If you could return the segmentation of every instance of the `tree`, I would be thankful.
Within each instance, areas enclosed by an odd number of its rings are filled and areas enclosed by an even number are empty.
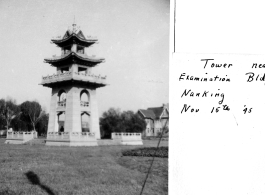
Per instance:
[[[119,109],[111,108],[107,111],[105,111],[100,119],[100,124],[102,137],[109,138],[111,137],[111,133],[114,132],[118,132],[118,126],[120,122],[120,117],[121,113]]]
[[[41,106],[38,102],[34,101],[28,101],[24,102],[20,105],[21,115],[20,119],[31,125],[34,131],[36,131],[36,125],[40,120],[42,117],[44,113],[43,114]]]
[[[25,122],[24,121],[20,119],[20,115],[22,114],[18,114],[11,122],[11,126],[12,126],[14,131],[28,131],[30,127],[30,125]]]
[[[133,112],[134,111],[124,111],[121,115],[121,127],[120,125],[121,132],[141,133],[145,128],[146,127],[146,123],[138,114]]]
[[[49,114],[44,111],[43,112],[42,117],[40,119],[36,126],[36,128],[39,136],[40,135],[47,134],[48,125],[49,115]]]
[[[19,109],[17,105],[16,104],[15,100],[10,99],[6,100],[2,99],[0,101],[0,115],[4,120],[6,124],[6,129],[8,130],[10,126],[11,121],[19,114]]]
[[[6,128],[5,122],[6,124],[6,122],[2,116],[0,114],[0,130],[4,130],[2,129]]]
[[[133,132],[131,133],[137,132],[141,132],[145,129],[146,125],[146,124],[145,120],[141,118],[138,114],[133,112],[134,111],[125,111],[121,113],[119,109],[110,108],[108,111],[104,112],[101,118],[100,119],[100,124],[101,130],[103,137],[107,138],[111,138],[111,133],[116,132]]]

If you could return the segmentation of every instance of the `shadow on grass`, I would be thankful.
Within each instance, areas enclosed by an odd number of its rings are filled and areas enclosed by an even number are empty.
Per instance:
[[[23,193],[19,193],[19,194],[9,189],[5,189],[5,190],[0,191],[0,195],[19,195]]]
[[[42,184],[41,183],[39,178],[38,175],[37,175],[33,172],[31,171],[29,171],[26,173],[25,174],[30,182],[34,185],[37,185],[44,190],[50,195],[55,195],[55,193],[48,187]]]

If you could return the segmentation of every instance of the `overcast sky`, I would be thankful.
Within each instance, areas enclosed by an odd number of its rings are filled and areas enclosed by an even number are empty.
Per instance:
[[[98,101],[100,114],[111,107],[120,108],[124,110],[135,110],[150,107],[160,106],[164,103],[168,103],[169,93],[169,10],[169,0],[88,0],[59,1],[39,0],[18,1],[12,0],[0,0],[0,34],[1,38],[0,45],[0,55],[1,59],[0,72],[0,99],[9,96],[17,100],[18,105],[27,100],[36,100],[49,111],[50,103],[51,89],[39,85],[43,76],[54,74],[56,69],[43,62],[45,58],[60,54],[60,49],[49,41],[55,36],[62,36],[74,20],[86,36],[97,36],[99,43],[86,50],[87,54],[105,58],[106,62],[101,64],[91,72],[107,76],[108,86],[98,89]]]

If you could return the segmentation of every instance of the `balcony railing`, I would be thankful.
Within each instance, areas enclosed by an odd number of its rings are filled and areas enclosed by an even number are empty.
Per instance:
[[[80,106],[85,107],[89,107],[89,102],[85,101],[81,101],[80,104]]]
[[[85,107],[89,107],[89,102],[85,101],[80,101],[80,106]],[[58,107],[66,107],[66,101],[61,101],[57,103]]]
[[[106,84],[106,76],[97,75],[91,74],[86,74],[75,72],[71,72],[70,71],[66,72],[57,74],[50,75],[43,77],[42,78],[42,83],[40,84],[52,83],[65,80],[69,80],[73,79],[75,80],[86,81],[94,83],[102,84]]]
[[[58,107],[66,107],[66,101],[61,101],[59,102],[58,103]]]
[[[48,82],[52,82],[54,80],[71,78],[71,72],[69,71],[70,72],[66,72],[58,74],[48,75],[44,77],[42,77],[42,83]]]

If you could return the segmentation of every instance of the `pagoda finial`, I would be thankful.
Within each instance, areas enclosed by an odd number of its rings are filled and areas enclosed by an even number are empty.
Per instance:
[[[73,25],[73,29],[72,32],[75,33],[78,31],[77,26],[76,28],[75,18],[75,14],[74,16],[74,21],[72,27]]]

